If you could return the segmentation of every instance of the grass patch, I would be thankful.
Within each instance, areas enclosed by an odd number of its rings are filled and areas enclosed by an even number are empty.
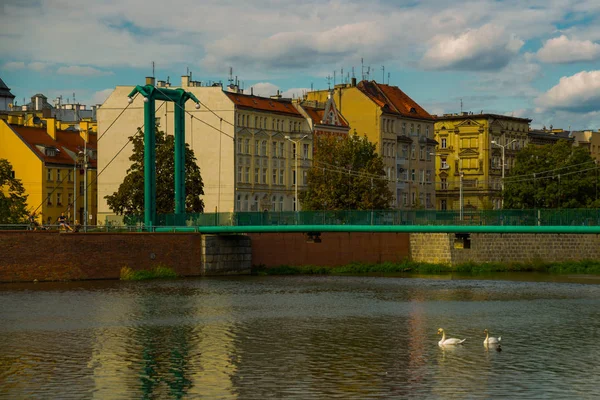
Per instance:
[[[253,266],[252,271],[253,275],[333,275],[388,274],[404,273],[409,274],[441,274],[454,273],[475,275],[502,272],[540,272],[558,274],[600,274],[600,261],[590,260],[552,263],[534,260],[530,262],[521,263],[513,262],[505,263],[497,262],[481,263],[469,262],[456,265],[425,263],[420,263],[409,261],[405,261],[397,263],[387,262],[378,264],[352,263],[347,265],[334,267],[318,266],[289,266],[267,267],[263,265]]]
[[[121,269],[120,274],[120,280],[138,281],[143,280],[155,279],[176,278],[178,277],[177,273],[171,268],[159,265],[149,270],[134,270],[126,266]]]

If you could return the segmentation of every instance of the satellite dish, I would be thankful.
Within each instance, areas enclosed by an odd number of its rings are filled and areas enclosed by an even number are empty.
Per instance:
[[[36,124],[40,124],[42,122],[40,118],[36,116],[33,119],[33,123]]]

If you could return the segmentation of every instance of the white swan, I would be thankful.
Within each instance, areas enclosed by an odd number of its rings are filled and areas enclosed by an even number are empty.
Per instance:
[[[485,329],[484,332],[486,335],[486,337],[484,341],[483,342],[484,345],[490,345],[488,344],[496,345],[500,345],[501,339],[501,337],[496,338],[494,337],[489,337],[489,333],[487,329]]]
[[[446,339],[445,333],[444,329],[440,328],[439,327],[437,334],[442,334],[442,338],[438,343],[439,346],[452,345],[456,345],[461,344],[467,339],[462,339],[450,338]]]

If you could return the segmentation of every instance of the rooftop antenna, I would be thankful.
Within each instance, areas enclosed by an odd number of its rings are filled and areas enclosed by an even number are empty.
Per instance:
[[[341,76],[342,82],[340,83],[344,83],[344,74],[343,70],[344,71],[342,67],[341,70]]]
[[[156,62],[152,61],[152,77],[155,77],[155,63]]]
[[[228,79],[230,86],[233,82],[233,69],[230,65],[229,70],[229,79]]]
[[[388,86],[390,83],[390,72],[388,72]]]
[[[76,99],[75,92],[73,92],[73,103],[76,104]]]
[[[333,74],[333,84],[335,88],[336,82],[336,72],[334,69]]]
[[[382,72],[382,84],[385,84],[385,66],[383,65],[381,66]]]
[[[313,88],[314,84],[315,83],[311,82],[311,93],[314,89]]]
[[[190,75],[189,68],[190,67],[186,67],[186,76],[189,76]]]
[[[331,89],[331,82],[332,78],[329,74],[326,78],[328,85],[328,89]]]
[[[366,75],[368,81],[370,78],[370,66],[367,67],[367,71]]]
[[[463,102],[461,97],[460,102],[460,109],[462,115],[463,109]]]
[[[364,61],[362,57],[361,58],[361,70],[362,80],[365,80],[364,63]]]
[[[353,66],[352,69],[352,78],[355,78],[355,70]]]

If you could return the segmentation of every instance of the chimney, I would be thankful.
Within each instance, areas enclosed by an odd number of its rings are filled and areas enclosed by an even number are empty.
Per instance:
[[[46,121],[47,131],[48,135],[52,137],[55,141],[56,139],[56,119],[54,118],[45,118],[44,120]]]
[[[188,75],[186,75],[181,77],[181,87],[183,88],[187,88],[189,85],[189,81],[190,79]]]
[[[165,81],[163,80],[158,80],[157,83],[157,87],[165,87]]]
[[[352,77],[351,82],[351,86],[354,87],[355,87],[357,83],[357,79],[354,77]]]
[[[87,121],[80,121],[79,125],[80,127],[80,135],[84,141],[89,143],[89,128],[90,123]]]
[[[153,77],[148,77],[144,78],[146,79],[146,85],[150,85],[154,86],[155,84],[155,78]]]

